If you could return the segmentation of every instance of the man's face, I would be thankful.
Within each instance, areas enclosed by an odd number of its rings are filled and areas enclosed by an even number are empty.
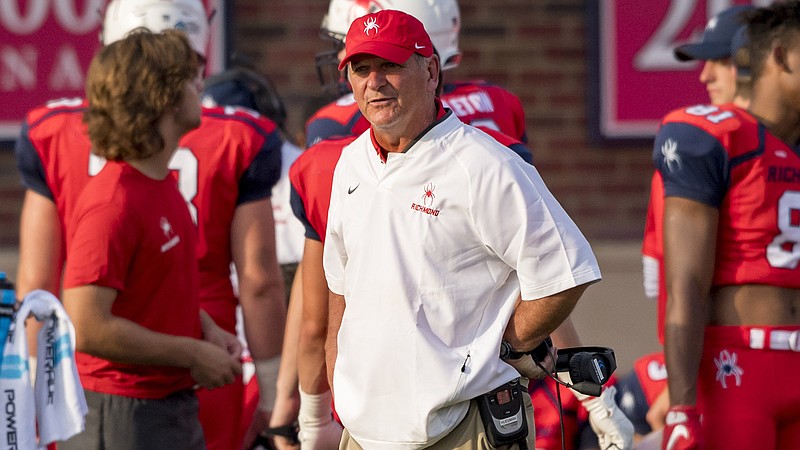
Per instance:
[[[724,59],[706,60],[699,78],[701,82],[705,85],[712,104],[718,105],[728,103],[734,100],[736,89],[736,69],[730,58],[722,58]]]
[[[405,130],[421,131],[427,124],[417,130],[417,121],[425,120],[424,108],[431,108],[437,81],[432,72],[431,61],[413,56],[403,64],[397,64],[378,57],[365,55],[353,59],[349,64],[348,73],[354,96],[361,111],[376,131],[397,132],[401,133]]]
[[[782,99],[784,99],[785,103],[795,110],[800,110],[800,32],[783,46],[777,49],[773,50],[771,58],[779,58],[777,62],[781,70],[778,84]]]
[[[176,122],[183,133],[199,127],[201,120],[201,114],[200,93],[203,87],[202,75],[198,74],[196,77],[186,82],[183,88],[181,99],[179,102],[176,115]]]

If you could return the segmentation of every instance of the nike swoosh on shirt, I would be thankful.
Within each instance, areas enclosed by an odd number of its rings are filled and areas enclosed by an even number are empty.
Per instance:
[[[352,194],[360,185],[360,183],[353,187],[348,188],[348,194]]]
[[[672,450],[677,443],[678,439],[682,437],[682,438],[687,439],[689,438],[689,433],[687,427],[684,425],[677,425],[673,430],[670,436],[666,446],[666,450]]]

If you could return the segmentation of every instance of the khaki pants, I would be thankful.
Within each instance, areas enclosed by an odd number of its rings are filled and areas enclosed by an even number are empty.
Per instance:
[[[517,444],[497,448],[490,445],[478,409],[477,402],[473,399],[470,403],[467,415],[452,431],[439,441],[427,448],[433,450],[520,450]],[[527,446],[529,450],[535,450],[534,412],[530,396],[527,391],[528,380],[521,377],[520,382],[523,389],[523,399],[525,407],[529,433],[527,439]],[[348,430],[344,429],[338,450],[363,450],[361,446],[349,435]]]

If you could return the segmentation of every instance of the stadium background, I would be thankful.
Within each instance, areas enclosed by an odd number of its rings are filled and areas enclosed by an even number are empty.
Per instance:
[[[589,289],[573,315],[585,345],[609,345],[616,350],[621,371],[627,370],[637,356],[656,349],[654,304],[645,299],[641,283],[640,245],[652,169],[650,142],[646,139],[601,139],[597,134],[595,100],[599,97],[596,60],[598,50],[597,15],[598,0],[459,0],[463,22],[460,45],[465,56],[460,66],[447,74],[448,79],[486,79],[506,87],[521,99],[527,115],[527,128],[536,166],[547,184],[592,243],[600,260],[605,280]],[[319,24],[327,9],[327,0],[230,0],[227,5],[228,47],[249,57],[274,82],[289,111],[289,128],[292,134],[301,130],[307,111],[321,92],[314,65],[314,54],[330,47],[318,38]],[[19,211],[22,193],[8,141],[0,149],[0,270],[15,275]],[[683,30],[686,36],[701,31],[706,11],[702,9],[694,29]],[[658,14],[663,16],[670,2],[661,0]],[[702,101],[702,96],[685,102]]]

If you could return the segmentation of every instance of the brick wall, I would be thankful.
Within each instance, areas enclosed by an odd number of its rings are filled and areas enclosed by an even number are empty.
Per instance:
[[[502,85],[522,99],[527,115],[527,128],[537,167],[550,188],[590,239],[637,239],[641,237],[651,168],[649,148],[645,145],[637,147],[603,148],[590,145],[587,135],[587,90],[591,88],[588,78],[586,2],[591,0],[460,0],[463,24],[461,46],[465,56],[460,67],[448,73],[449,79],[486,79]],[[320,22],[327,9],[328,0],[231,0],[233,31],[233,48],[253,59],[261,70],[272,78],[290,110],[290,127],[296,130],[302,126],[304,105],[320,93],[314,65],[314,53],[329,47],[317,37]],[[15,244],[21,194],[11,152],[0,150],[0,245]]]
[[[450,79],[484,79],[498,83],[520,97],[527,113],[527,128],[537,167],[550,188],[589,238],[603,239],[641,238],[651,169],[649,146],[606,148],[594,147],[588,142],[587,123],[587,90],[591,88],[588,78],[586,1],[579,0],[460,0],[463,24],[460,44],[465,56],[461,65],[446,75]],[[274,80],[291,111],[290,124],[296,128],[302,125],[302,106],[320,92],[313,61],[314,53],[329,47],[317,37],[321,20],[327,9],[327,0],[238,0],[233,9],[237,32],[233,47],[250,57]]]
[[[19,222],[19,214],[23,193],[16,168],[13,151],[7,147],[0,147],[0,248],[5,247],[12,247],[17,245]],[[10,268],[3,268],[4,271]]]

